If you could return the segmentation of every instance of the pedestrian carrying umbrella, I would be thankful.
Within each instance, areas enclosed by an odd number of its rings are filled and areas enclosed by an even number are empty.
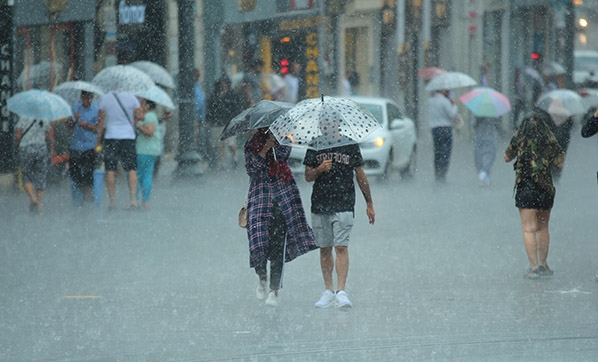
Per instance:
[[[460,101],[477,117],[487,117],[492,118],[499,117],[507,113],[511,110],[511,106],[507,97],[503,94],[491,88],[483,87],[477,87],[459,97]]]
[[[164,67],[156,63],[149,61],[138,61],[128,64],[142,71],[148,75],[155,83],[168,88],[174,89],[175,85],[173,77]]]
[[[41,120],[52,121],[72,117],[71,106],[61,97],[48,91],[34,89],[17,93],[7,100],[7,109],[12,112],[22,117],[26,117]]]
[[[134,67],[126,65],[116,65],[105,68],[101,71],[93,78],[92,83],[100,88],[105,92],[126,92],[135,94],[141,92],[148,91],[154,84],[151,78],[144,72]]]
[[[477,84],[477,82],[467,74],[459,72],[448,72],[437,76],[432,79],[425,88],[427,91],[444,90],[449,89],[453,89],[465,87],[472,86]]]
[[[262,100],[255,105],[245,110],[230,120],[226,127],[224,129],[220,137],[221,140],[231,137],[239,133],[245,132],[249,130],[254,129],[269,127],[276,118],[290,110],[294,105],[293,103],[273,101],[266,100]]]
[[[586,107],[583,104],[581,96],[575,91],[564,89],[558,89],[556,90],[550,91],[542,95],[537,101],[536,106],[548,112],[556,125],[562,125],[569,117],[582,114],[586,111]]]
[[[149,90],[142,92],[136,93],[134,94],[138,96],[156,103],[172,110],[176,108],[171,98],[168,93],[158,86],[154,85]]]
[[[446,70],[436,67],[427,67],[422,69],[417,72],[417,76],[425,80],[430,80],[436,77],[437,76],[447,73]]]
[[[80,100],[81,91],[88,92],[100,97],[104,95],[104,92],[98,87],[91,83],[83,81],[70,81],[59,84],[52,92],[60,96],[64,99],[70,104],[74,104]]]
[[[307,99],[298,103],[285,114],[278,117],[269,128],[280,143],[285,145],[305,147],[320,150],[351,144],[358,143],[381,126],[374,116],[368,110],[349,99],[324,96],[320,98]]]

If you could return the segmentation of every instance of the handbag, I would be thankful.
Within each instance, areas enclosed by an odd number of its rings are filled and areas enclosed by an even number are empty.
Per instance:
[[[238,223],[241,228],[246,228],[247,226],[247,205],[245,204],[243,204],[239,211],[238,216]]]

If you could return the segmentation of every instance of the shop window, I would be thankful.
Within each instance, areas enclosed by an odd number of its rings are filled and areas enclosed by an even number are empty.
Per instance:
[[[257,4],[257,0],[238,0],[238,11],[241,12],[246,12],[251,11],[255,9]]]
[[[15,87],[19,90],[25,90],[34,88],[51,90],[57,85],[65,81],[74,80],[75,56],[74,33],[72,24],[58,24],[60,25],[19,28],[17,32],[17,51],[15,69],[18,76]]]

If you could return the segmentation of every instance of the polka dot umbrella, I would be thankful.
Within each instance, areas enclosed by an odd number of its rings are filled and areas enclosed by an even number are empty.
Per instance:
[[[381,127],[375,117],[366,109],[349,99],[324,96],[320,98],[307,99],[300,102],[287,112],[276,119],[269,128],[280,143],[285,145],[309,148],[318,150],[332,148],[349,144],[359,143],[375,130]]]

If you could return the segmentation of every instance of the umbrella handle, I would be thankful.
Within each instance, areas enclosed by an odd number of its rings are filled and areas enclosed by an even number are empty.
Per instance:
[[[277,160],[276,151],[275,153],[275,148],[273,147],[272,149],[274,160]]]

